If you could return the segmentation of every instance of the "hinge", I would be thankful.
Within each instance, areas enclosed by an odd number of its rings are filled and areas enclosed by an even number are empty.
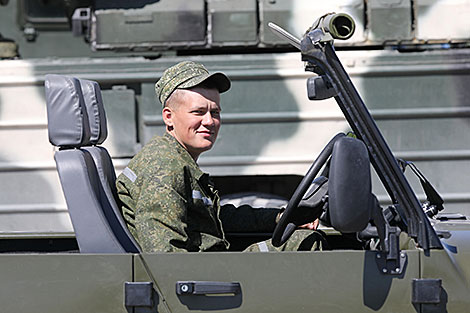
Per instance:
[[[406,265],[407,259],[407,254],[401,250],[399,253],[399,257],[389,257],[387,253],[385,252],[378,251],[376,255],[376,262],[380,271],[384,274],[397,275],[401,275]]]
[[[376,253],[376,262],[380,270],[383,274],[396,275],[401,275],[406,267],[407,261],[407,254],[399,249],[399,241],[400,229],[395,226],[391,226],[388,220],[389,216],[387,215],[388,210],[383,211],[379,209],[374,213],[374,223],[376,224],[378,233],[381,243],[382,250]]]

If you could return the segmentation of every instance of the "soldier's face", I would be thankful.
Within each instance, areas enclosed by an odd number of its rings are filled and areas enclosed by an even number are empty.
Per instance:
[[[197,87],[190,90],[180,90],[175,102],[170,106],[163,109],[163,117],[167,126],[169,126],[169,131],[185,148],[195,160],[203,152],[211,149],[216,140],[220,126],[220,96],[217,89],[209,89]]]

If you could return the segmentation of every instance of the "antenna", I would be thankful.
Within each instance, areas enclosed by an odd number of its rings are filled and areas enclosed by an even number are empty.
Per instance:
[[[301,50],[301,43],[300,39],[299,39],[282,28],[276,24],[272,22],[268,22],[268,27],[277,35],[281,38],[286,40],[287,41],[293,46],[299,50]]]

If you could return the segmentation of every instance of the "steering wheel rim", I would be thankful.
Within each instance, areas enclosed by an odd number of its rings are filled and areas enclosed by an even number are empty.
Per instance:
[[[288,240],[295,230],[297,226],[292,221],[292,216],[295,210],[298,206],[304,195],[319,172],[330,156],[332,152],[334,144],[339,138],[346,136],[344,133],[339,133],[329,141],[315,160],[302,180],[297,187],[289,201],[285,209],[285,210],[275,228],[272,237],[272,242],[273,246],[278,247],[284,244]]]

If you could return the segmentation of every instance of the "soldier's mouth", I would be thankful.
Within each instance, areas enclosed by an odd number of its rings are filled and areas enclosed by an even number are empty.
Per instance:
[[[215,133],[214,132],[210,131],[199,131],[196,133],[201,134],[207,136],[211,136]]]

